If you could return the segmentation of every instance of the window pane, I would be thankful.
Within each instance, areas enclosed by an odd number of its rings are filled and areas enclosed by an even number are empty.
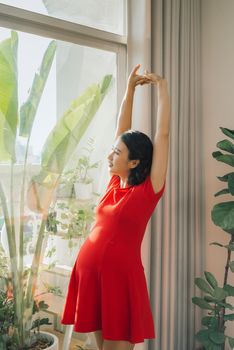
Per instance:
[[[37,283],[36,295],[43,295],[43,300],[47,300],[47,292],[65,295],[67,284],[67,279],[80,247],[86,238],[94,221],[96,205],[108,181],[107,157],[113,141],[117,106],[116,71],[116,53],[60,41],[55,42],[47,38],[20,32],[13,32],[0,27],[0,184],[3,189],[0,193],[0,287],[12,294],[11,283],[13,283],[13,291],[23,290],[23,297],[26,301],[26,291],[31,289],[32,294]],[[27,295],[27,311],[18,307],[17,311],[26,313],[17,319],[26,322],[30,317],[30,290]],[[53,309],[54,298],[49,300],[49,310]],[[18,294],[14,294],[17,305],[23,301],[18,298]],[[30,280],[32,272],[36,274],[37,280]],[[31,136],[30,131],[30,120],[33,120]]]
[[[125,4],[126,4],[125,0],[58,0],[60,1],[52,0],[39,0],[35,1],[29,0],[3,0],[1,3],[17,7],[38,13],[43,14],[88,26],[110,32],[122,35],[126,34],[125,31],[125,19],[126,13]]]

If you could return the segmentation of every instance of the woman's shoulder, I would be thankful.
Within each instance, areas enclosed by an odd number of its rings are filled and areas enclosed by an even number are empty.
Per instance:
[[[164,191],[165,187],[165,181],[161,189],[156,193],[154,190],[152,182],[150,175],[148,175],[144,181],[140,184],[138,185],[139,189],[139,190],[143,191],[146,195],[150,197],[155,198],[161,197]]]

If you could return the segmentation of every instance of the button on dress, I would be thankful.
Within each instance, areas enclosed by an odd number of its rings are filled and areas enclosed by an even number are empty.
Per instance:
[[[71,274],[64,310],[61,322],[65,324],[74,324],[74,331],[81,332],[91,332],[102,329],[103,339],[114,340],[124,340],[133,343],[140,343],[146,339],[155,338],[154,322],[152,315],[144,270],[141,259],[141,245],[147,224],[156,206],[164,191],[165,183],[159,192],[155,195],[149,175],[144,182],[138,185],[120,188],[120,178],[114,174],[110,180],[104,194],[100,200],[96,209],[96,220],[89,235],[83,244],[79,252]]]

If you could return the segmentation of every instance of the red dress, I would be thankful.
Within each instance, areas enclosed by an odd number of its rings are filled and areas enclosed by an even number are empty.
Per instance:
[[[114,174],[110,180],[106,190],[97,207],[96,214],[96,221],[89,235],[80,250],[71,275],[62,320],[62,324],[74,324],[74,331],[81,332],[91,332],[102,329],[103,339],[114,340],[124,340],[133,343],[141,343],[144,339],[155,338],[154,325],[143,266],[141,260],[141,245],[147,223],[165,188],[165,184],[157,194],[155,195],[149,175],[142,184],[120,189],[120,178]]]

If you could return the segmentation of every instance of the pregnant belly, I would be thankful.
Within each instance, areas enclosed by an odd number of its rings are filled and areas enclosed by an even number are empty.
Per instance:
[[[133,249],[133,246],[126,245],[125,243],[117,240],[108,235],[104,238],[98,237],[100,238],[92,241],[92,236],[87,238],[80,250],[77,259],[76,265],[78,269],[105,269],[120,270],[125,269],[129,270],[141,268],[142,270],[143,266],[141,260],[140,249]]]

